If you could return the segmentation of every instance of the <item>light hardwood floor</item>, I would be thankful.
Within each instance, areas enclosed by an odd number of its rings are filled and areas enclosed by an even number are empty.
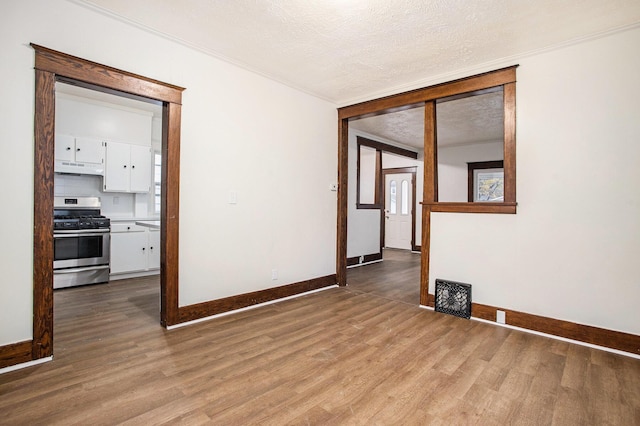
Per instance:
[[[377,294],[373,284],[368,288],[350,275],[365,274],[376,265],[348,271],[354,285],[333,289],[169,331],[163,330],[158,323],[158,281],[153,278],[119,281],[106,285],[63,290],[55,293],[55,361],[0,375],[0,425],[196,424],[236,425],[243,424],[324,424],[547,425],[640,425],[640,360],[421,309],[416,305]]]
[[[415,305],[419,305],[420,299],[420,270],[421,254],[404,250],[390,249],[383,249],[383,256],[384,261],[348,269],[347,281],[350,289],[356,291],[360,291],[382,297]]]

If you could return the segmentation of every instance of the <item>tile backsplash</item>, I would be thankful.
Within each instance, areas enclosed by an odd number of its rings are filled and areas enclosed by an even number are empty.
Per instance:
[[[149,216],[148,210],[148,194],[118,193],[106,193],[101,191],[103,184],[103,177],[90,175],[76,175],[56,173],[54,181],[54,192],[55,196],[65,196],[69,197],[80,196],[92,196],[101,198],[101,208],[102,214],[108,217],[145,217]]]

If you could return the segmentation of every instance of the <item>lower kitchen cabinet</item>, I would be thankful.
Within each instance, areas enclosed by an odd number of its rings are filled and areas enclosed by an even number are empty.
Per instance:
[[[148,269],[160,269],[160,230],[152,229],[147,229],[149,245],[148,260]]]
[[[160,268],[160,234],[159,230],[152,230],[129,222],[112,224],[111,231],[111,275],[120,274],[152,271]]]

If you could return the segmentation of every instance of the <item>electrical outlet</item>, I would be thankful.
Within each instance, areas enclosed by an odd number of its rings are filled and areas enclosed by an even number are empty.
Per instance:
[[[497,310],[496,313],[496,322],[498,323],[505,324],[506,322],[506,315],[505,311],[499,310]]]
[[[273,280],[277,280],[278,278],[278,270],[276,269],[272,269],[272,273],[271,278]]]
[[[364,261],[364,256],[361,255],[359,258],[359,263],[363,263]]]

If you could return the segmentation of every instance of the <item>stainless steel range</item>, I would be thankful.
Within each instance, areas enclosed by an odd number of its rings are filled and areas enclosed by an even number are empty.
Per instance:
[[[54,197],[54,260],[53,265],[54,281],[53,285],[54,289],[89,284],[103,283],[109,281],[110,255],[110,219],[102,216],[100,210],[101,206],[99,197]]]

